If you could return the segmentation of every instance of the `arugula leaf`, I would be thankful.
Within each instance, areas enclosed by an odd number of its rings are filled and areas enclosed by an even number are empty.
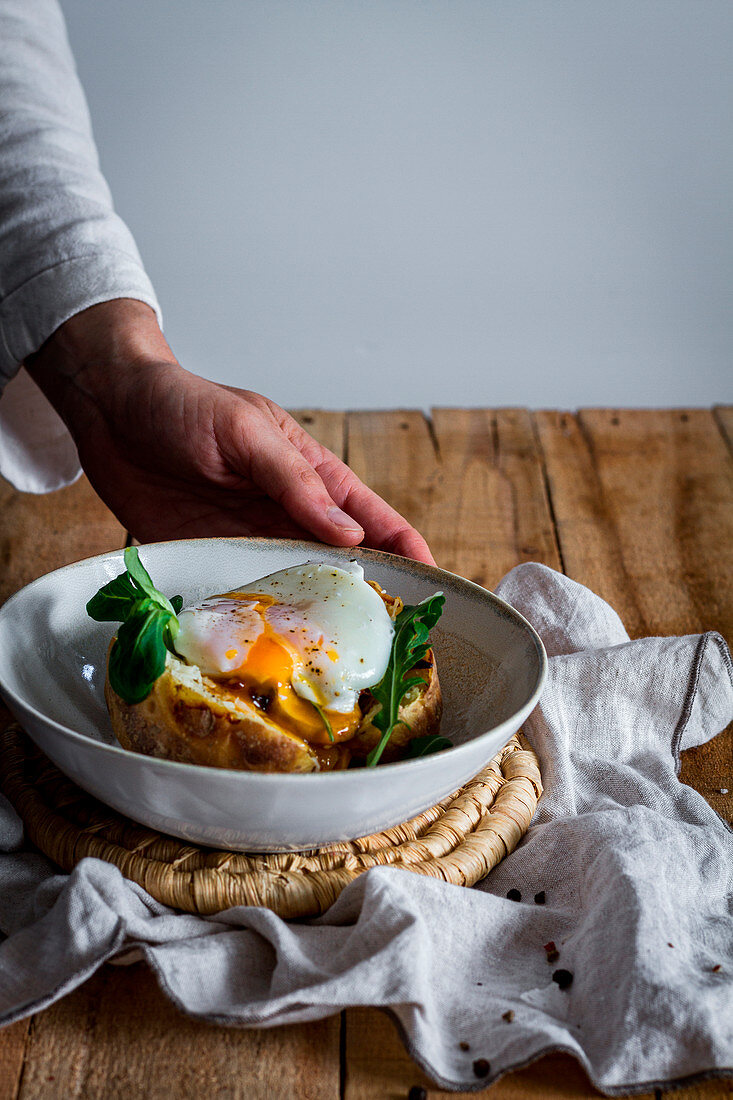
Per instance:
[[[374,767],[379,761],[394,729],[401,721],[398,716],[400,703],[411,688],[427,682],[418,676],[410,675],[416,664],[423,659],[429,648],[429,632],[435,625],[442,614],[445,598],[441,591],[415,605],[406,605],[395,620],[395,630],[389,662],[385,675],[378,685],[370,690],[376,701],[381,704],[381,708],[371,721],[383,733],[378,745],[367,756],[366,767]]]
[[[165,667],[166,651],[175,652],[174,641],[179,629],[177,614],[182,608],[182,596],[175,596],[170,601],[156,589],[149,575],[140,562],[137,547],[127,547],[124,553],[125,572],[102,587],[86,604],[87,613],[96,621],[121,622],[120,628],[110,654],[109,667],[110,685],[126,703],[133,704],[145,699]]]
[[[414,759],[444,750],[453,747],[452,741],[441,735],[434,734],[412,739],[409,743],[408,750],[406,756],[407,759]]]

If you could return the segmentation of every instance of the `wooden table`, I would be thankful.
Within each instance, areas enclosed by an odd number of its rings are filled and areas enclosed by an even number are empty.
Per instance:
[[[357,473],[424,532],[440,565],[490,588],[519,561],[541,561],[591,587],[616,607],[632,636],[720,630],[731,641],[733,622],[730,558],[733,541],[733,408],[712,410],[529,412],[525,410],[434,410],[430,419],[416,411],[339,413],[311,411],[295,414],[308,430],[345,458]],[[338,1100],[405,1098],[411,1085],[425,1085],[431,1100],[455,1095],[432,1088],[405,1053],[390,1020],[375,1010],[355,1009],[316,1024],[250,1031],[207,1026],[180,1015],[160,992],[143,963],[129,968],[105,967],[74,992],[44,1012],[0,1032],[0,1100],[188,1097]],[[124,545],[125,532],[84,481],[45,498],[21,494],[0,481],[1,599],[48,569]],[[583,1072],[569,1056],[548,1056],[487,1090],[495,1100],[597,1097]],[[731,814],[732,765],[732,731],[685,754],[681,778],[702,793],[719,812]],[[732,1082],[712,1081],[673,1094],[680,1100],[733,1094]]]

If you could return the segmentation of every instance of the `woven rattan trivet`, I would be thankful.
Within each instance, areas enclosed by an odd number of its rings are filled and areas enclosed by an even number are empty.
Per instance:
[[[0,785],[23,820],[29,840],[67,872],[86,855],[108,860],[162,903],[193,913],[212,914],[236,905],[265,905],[284,918],[312,917],[325,911],[350,881],[371,866],[391,864],[455,884],[472,886],[512,851],[527,830],[543,787],[536,755],[515,735],[484,769],[457,792],[410,821],[378,834],[308,852],[247,855],[192,845],[136,824],[93,798],[66,778],[35,746],[17,725],[10,725],[0,737]]]

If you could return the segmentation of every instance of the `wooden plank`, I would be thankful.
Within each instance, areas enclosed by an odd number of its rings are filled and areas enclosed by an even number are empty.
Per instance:
[[[428,422],[423,414],[415,410],[375,411],[347,413],[346,430],[347,461],[357,475],[414,525],[431,544],[436,542],[434,516],[439,484],[438,462]]]
[[[182,1015],[160,991],[145,963],[123,968],[105,967],[77,990],[35,1018],[19,1100],[105,1100],[117,1096],[132,1100],[196,1100],[203,1095],[245,1100],[285,1100],[295,1096],[316,1100],[339,1100],[338,1057],[335,1069],[323,1052],[339,1047],[339,1017],[306,1025],[257,1030],[215,1027]]]
[[[730,450],[733,451],[733,406],[718,406],[713,411],[717,424],[727,443]]]
[[[531,420],[526,410],[434,409],[433,430],[440,457],[439,493],[433,508],[435,535],[441,542],[440,564],[487,587],[494,587],[500,578],[518,563],[531,560],[539,561],[559,569],[561,564],[541,463]]]
[[[17,1096],[24,1065],[26,1045],[28,1037],[30,1020],[21,1020],[10,1026],[0,1030],[0,1100],[14,1100]]]
[[[2,520],[0,531],[0,602],[35,578],[73,561],[92,556],[124,545],[125,530],[95,493],[84,477],[71,486],[46,495],[21,493],[0,477],[0,513]]]
[[[426,537],[439,565],[487,586],[494,586],[507,570],[524,560],[539,560],[558,568],[560,561],[540,461],[530,418],[524,410],[436,409],[431,423],[418,411],[349,413],[347,425],[349,463],[358,475],[411,521]]]
[[[587,410],[575,417],[568,413],[544,412],[536,414],[563,556],[568,574],[597,591],[618,610],[632,636],[693,632],[715,627],[730,637],[733,632],[733,593],[728,565],[733,525],[733,463],[709,410]]]
[[[632,636],[694,633],[710,629],[720,630],[730,644],[733,639],[733,586],[730,567],[730,548],[733,543],[733,461],[711,412],[698,410],[587,410],[575,417],[568,413],[546,412],[536,414],[566,572],[595,590],[618,610]],[[683,755],[681,779],[701,792],[721,815],[733,818],[733,795],[720,792],[730,788],[730,762],[733,751],[732,730]]]
[[[681,633],[716,628],[733,641],[733,584],[729,556],[733,538],[733,462],[707,409],[639,411],[586,410],[578,417],[591,446],[608,511],[622,549],[626,573],[633,585],[635,601],[642,612],[645,631],[652,633]]]
[[[723,1100],[727,1097],[733,1097],[733,1081],[718,1078],[706,1080],[694,1085],[689,1085],[677,1090],[665,1090],[661,1095],[667,1100]]]
[[[589,443],[576,416],[570,413],[549,411],[535,414],[535,421],[542,447],[557,533],[563,557],[565,572],[598,593],[618,610],[631,634],[637,636],[644,633],[643,611],[636,604],[634,591],[629,585],[619,538],[607,509],[606,501]],[[634,480],[638,482],[638,469],[634,468]]]

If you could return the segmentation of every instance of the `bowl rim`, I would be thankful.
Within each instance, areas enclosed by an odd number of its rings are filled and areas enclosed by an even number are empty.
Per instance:
[[[375,767],[303,773],[261,772],[199,765],[131,752],[118,745],[95,739],[49,717],[2,682],[2,659],[0,655],[0,691],[12,709],[27,713],[72,741],[93,752],[99,750],[110,755],[110,759],[133,757],[177,774],[213,779],[217,775],[236,778],[240,782],[305,784],[312,787],[314,780],[348,785],[363,782],[376,782],[378,776],[409,767],[413,774],[432,766],[435,760],[447,754],[465,754],[478,743],[493,738],[506,727],[521,725],[535,708],[545,686],[548,668],[547,653],[538,632],[520,612],[493,592],[458,574],[392,553],[361,547],[336,547],[308,540],[269,538],[265,536],[218,536],[218,537],[172,540],[141,544],[141,549],[227,542],[265,547],[299,549],[309,553],[334,553],[338,556],[354,555],[350,559],[388,563],[417,574],[423,579],[467,589],[477,597],[499,609],[527,632],[534,645],[539,663],[539,672],[534,686],[526,702],[501,723],[461,744],[424,757],[387,763]],[[125,547],[73,562],[38,577],[8,597],[0,607],[0,622],[13,603],[53,577],[98,562],[122,557]]]

